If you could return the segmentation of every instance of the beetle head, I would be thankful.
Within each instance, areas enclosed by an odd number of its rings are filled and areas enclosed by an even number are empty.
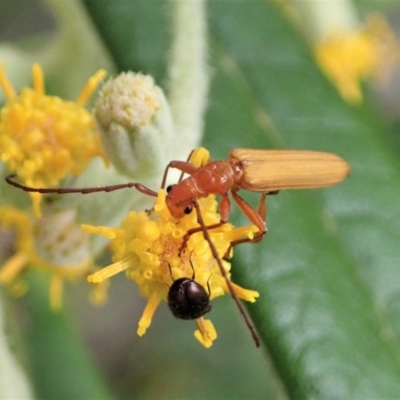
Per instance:
[[[182,218],[192,212],[194,202],[196,201],[191,192],[190,187],[185,184],[185,180],[177,184],[168,186],[167,189],[166,204],[172,216],[176,218]]]

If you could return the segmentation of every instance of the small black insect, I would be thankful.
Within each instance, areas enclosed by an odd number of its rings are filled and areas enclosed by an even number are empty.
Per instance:
[[[200,318],[211,310],[210,297],[205,288],[195,281],[194,278],[180,278],[174,281],[169,290],[168,295],[168,304],[171,311],[175,317],[182,319],[188,320]]]

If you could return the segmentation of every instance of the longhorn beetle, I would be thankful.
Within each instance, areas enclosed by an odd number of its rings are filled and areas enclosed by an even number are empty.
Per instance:
[[[312,151],[235,149],[230,152],[227,160],[215,161],[209,160],[207,150],[201,148],[195,151],[204,152],[204,161],[198,168],[190,161],[191,155],[187,161],[171,161],[166,167],[160,188],[165,188],[169,168],[174,168],[182,172],[180,180],[175,184],[167,187],[166,204],[173,217],[180,218],[196,210],[199,227],[191,230],[185,235],[182,247],[193,233],[201,231],[205,239],[208,243],[213,256],[216,260],[222,275],[225,279],[230,292],[239,309],[243,316],[257,346],[260,342],[252,322],[239,299],[228,277],[209,234],[208,230],[215,228],[228,221],[231,208],[228,192],[244,214],[259,230],[252,239],[246,238],[231,243],[231,247],[244,242],[259,242],[267,230],[266,223],[266,195],[275,194],[284,189],[297,189],[320,188],[335,185],[346,178],[350,169],[349,164],[339,156],[329,153]],[[136,188],[139,192],[156,198],[157,193],[141,184],[133,182],[109,186],[92,188],[34,188],[23,185],[13,180],[16,175],[10,175],[5,178],[8,184],[28,192],[38,192],[43,194],[56,193],[60,194],[75,193],[85,194],[99,192],[109,192],[126,188]],[[221,223],[210,226],[206,226],[201,214],[198,200],[212,194],[220,196],[219,210],[221,217]],[[251,207],[237,192],[241,189],[261,193],[259,205],[257,210]],[[183,179],[184,174],[190,175]]]

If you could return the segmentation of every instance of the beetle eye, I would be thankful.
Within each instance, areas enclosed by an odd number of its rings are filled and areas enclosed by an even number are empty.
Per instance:
[[[168,194],[172,188],[172,185],[168,185],[170,186],[167,186],[166,191]]]
[[[184,214],[190,214],[192,210],[192,207],[186,207],[184,210]]]

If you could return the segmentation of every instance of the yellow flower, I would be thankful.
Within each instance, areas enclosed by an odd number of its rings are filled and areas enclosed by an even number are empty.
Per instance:
[[[101,70],[91,77],[79,96],[76,102],[67,101],[55,96],[45,95],[43,72],[40,66],[36,64],[32,67],[33,83],[33,88],[24,87],[18,96],[5,75],[5,67],[3,63],[0,67],[0,85],[8,99],[1,111],[0,132],[0,158],[6,164],[9,171],[16,174],[27,186],[41,187],[58,186],[60,181],[69,174],[76,175],[81,173],[95,156],[103,156],[98,135],[96,131],[94,117],[83,107],[95,90],[101,80],[105,75],[105,71]],[[40,204],[42,196],[40,193],[31,193],[35,214],[40,217]]]
[[[51,276],[51,281],[49,295],[51,308],[55,311],[59,310],[62,305],[63,280],[74,280],[82,277],[93,271],[91,257],[86,252],[86,243],[89,235],[83,233],[77,226],[74,217],[74,211],[69,210],[56,214],[46,215],[41,219],[34,219],[28,213],[17,210],[11,207],[0,207],[0,228],[12,231],[15,235],[15,254],[8,259],[0,270],[0,284],[6,285],[14,295],[23,295],[28,288],[21,276],[24,269],[30,266],[49,272]],[[105,285],[95,285],[92,295],[93,302],[102,303],[105,299]]]
[[[138,284],[141,295],[149,300],[140,320],[137,333],[142,336],[150,325],[154,312],[162,300],[168,301],[169,290],[172,284],[181,278],[193,279],[203,287],[210,300],[229,292],[226,282],[219,269],[217,262],[213,257],[208,243],[204,238],[202,232],[193,233],[183,247],[185,234],[190,230],[199,227],[195,211],[179,220],[172,217],[165,203],[165,191],[161,188],[153,209],[149,211],[137,212],[131,211],[118,228],[83,225],[85,231],[106,236],[111,240],[111,248],[114,254],[113,264],[87,277],[90,282],[99,283],[124,270],[127,277]],[[209,233],[218,253],[221,258],[229,251],[231,241],[245,237],[252,237],[258,229],[254,226],[236,228],[227,223],[215,229],[210,229]],[[194,336],[207,348],[211,346],[217,335],[212,323],[201,316],[187,319],[195,319],[198,329]],[[213,194],[199,201],[200,209],[206,226],[219,223],[221,217],[217,212],[217,203]],[[258,292],[244,289],[233,284],[238,296],[243,300],[254,302]],[[224,259],[223,265],[229,276],[230,264]]]
[[[361,86],[362,82],[370,77],[380,78],[385,75],[388,71],[399,58],[399,46],[394,34],[383,17],[379,15],[373,15],[368,18],[365,24],[361,29],[350,32],[335,32],[325,37],[316,44],[315,49],[317,60],[321,67],[329,78],[334,82],[343,98],[350,103],[357,104],[361,102],[363,98]]]

